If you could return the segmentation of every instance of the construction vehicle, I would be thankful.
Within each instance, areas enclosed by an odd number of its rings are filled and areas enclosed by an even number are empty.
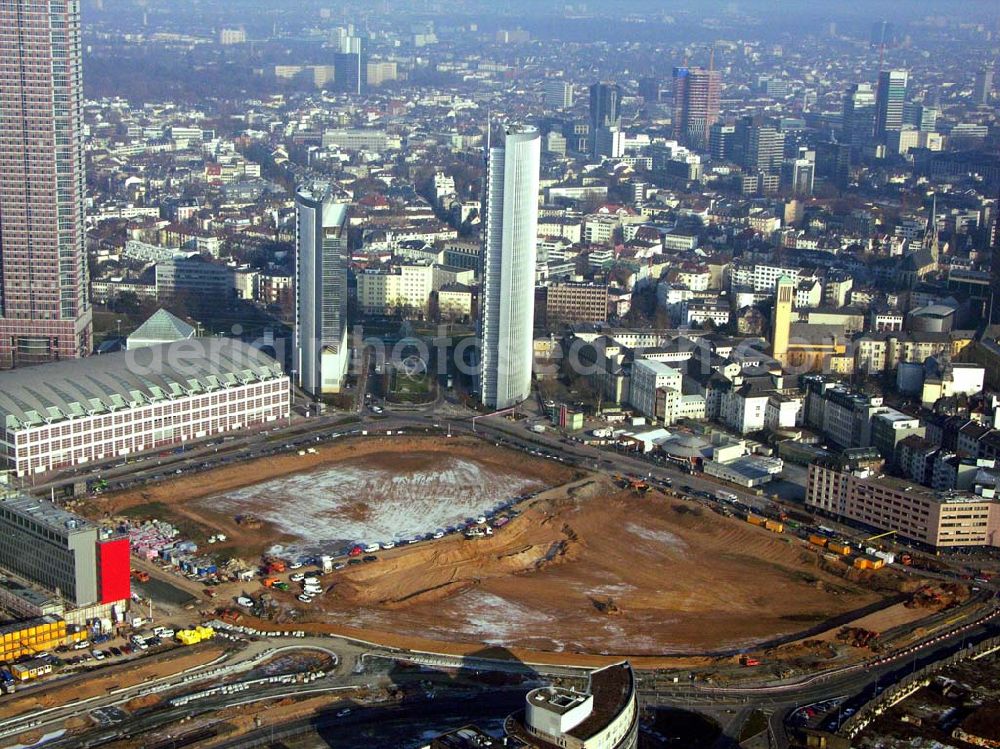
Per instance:
[[[150,576],[148,572],[137,570],[133,571],[135,579],[139,582],[147,582],[150,580]]]
[[[645,481],[641,479],[630,479],[628,483],[628,487],[637,494],[650,492],[652,489],[650,485]]]
[[[270,577],[264,579],[262,583],[264,587],[269,588],[274,587],[280,580],[276,577]]]

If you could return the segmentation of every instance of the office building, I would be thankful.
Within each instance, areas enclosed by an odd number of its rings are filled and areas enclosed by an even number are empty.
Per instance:
[[[334,41],[335,51],[333,55],[334,81],[334,88],[340,92],[352,94],[361,94],[367,82],[367,59],[364,50],[364,40],[357,36],[341,33]]]
[[[221,46],[231,46],[245,43],[247,39],[245,30],[241,28],[222,28],[219,33],[219,42]]]
[[[751,173],[773,174],[779,171],[783,162],[784,154],[784,134],[772,126],[757,124],[750,126],[747,135],[747,144],[744,165]]]
[[[809,468],[806,490],[806,506],[834,517],[854,521],[879,530],[894,530],[902,537],[937,549],[1000,545],[1000,504],[995,500],[964,492],[934,490],[895,478],[880,476],[869,469],[856,466],[847,458],[815,461]]]
[[[589,92],[590,103],[589,107],[590,117],[590,143],[592,155],[598,155],[599,132],[619,127],[621,118],[620,107],[622,91],[618,85],[607,83],[595,83],[590,87]]]
[[[717,122],[711,126],[709,134],[709,149],[712,160],[724,161],[732,159],[733,155],[734,143],[736,136],[736,126],[731,124],[726,124],[722,122]]]
[[[383,130],[364,128],[352,128],[348,129],[330,129],[323,132],[322,139],[323,148],[335,147],[343,150],[354,151],[358,150],[383,151],[389,147],[389,135]]]
[[[608,290],[605,284],[578,282],[560,282],[550,284],[545,290],[544,325],[555,325],[563,323],[603,323],[607,321],[608,305]]]
[[[235,297],[235,272],[232,267],[213,262],[199,255],[176,258],[155,264],[155,282],[157,299],[162,302],[181,299],[195,307],[207,306],[218,307],[230,303]]]
[[[720,74],[717,70],[686,66],[673,68],[673,93],[674,97],[673,134],[676,139],[685,144],[694,147],[707,147],[709,140],[710,127],[718,120],[720,108],[721,82]]]
[[[816,147],[816,161],[815,176],[826,181],[835,186],[842,189],[849,184],[851,172],[851,148],[849,143],[821,142]]]
[[[0,566],[37,585],[56,592],[75,606],[85,606],[97,603],[107,604],[130,599],[129,539],[102,531],[88,520],[66,511],[47,501],[25,496],[0,501]]]
[[[904,108],[908,78],[907,72],[902,70],[892,70],[880,72],[877,91],[875,117],[875,136],[880,141],[884,141],[887,131],[902,129]]]
[[[533,324],[541,137],[537,128],[511,125],[504,130],[501,142],[487,146],[482,213],[483,218],[484,270],[480,327],[481,399],[485,405],[499,409],[514,405],[529,397],[531,385]]]
[[[572,84],[562,79],[555,78],[546,80],[544,86],[544,99],[546,108],[557,110],[568,109],[572,107],[574,103],[574,90]]]
[[[676,421],[676,411],[682,392],[682,372],[660,361],[640,359],[635,361],[632,367],[629,402],[643,415],[654,420],[661,419],[668,425]],[[662,408],[657,408],[658,404],[663,404]]]
[[[303,189],[296,193],[297,240],[296,253],[296,309],[293,363],[299,387],[314,397],[341,391],[349,364],[347,313],[347,280],[349,259],[347,226],[348,205],[335,202],[322,190],[312,191]]]
[[[810,196],[813,192],[816,167],[816,163],[808,159],[800,158],[785,162],[786,183],[791,193],[796,196]]]
[[[84,227],[85,180],[84,175],[80,1],[76,0],[29,1],[7,0],[0,4],[0,368],[84,356],[92,349],[92,313],[89,302]]]
[[[275,422],[289,416],[289,383],[275,359],[237,340],[222,338],[195,338],[174,343],[47,365],[44,381],[26,369],[0,373],[0,465],[21,477],[96,462],[110,460]]]
[[[973,89],[973,101],[980,106],[985,106],[989,104],[992,93],[994,72],[991,68],[985,67],[977,71],[975,75]]]
[[[876,107],[876,91],[871,84],[862,83],[850,85],[845,94],[843,101],[841,142],[850,145],[854,153],[858,153],[872,142],[875,127]]]
[[[396,62],[390,61],[369,61],[366,65],[366,81],[367,85],[374,87],[380,86],[385,83],[393,82],[398,80],[398,67]]]
[[[905,102],[903,109],[903,126],[909,125],[921,132],[933,133],[936,129],[939,112],[937,108],[925,104],[909,102]]]

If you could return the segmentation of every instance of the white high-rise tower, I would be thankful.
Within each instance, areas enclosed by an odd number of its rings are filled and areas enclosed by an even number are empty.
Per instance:
[[[296,196],[297,226],[296,279],[296,312],[293,366],[297,369],[297,384],[305,391],[316,397],[324,394],[341,392],[349,362],[349,348],[347,338],[347,269],[348,265],[347,224],[348,212],[346,204],[335,202],[324,194],[300,189]]]
[[[516,405],[529,397],[531,388],[535,274],[541,139],[537,129],[526,126],[509,126],[503,131],[503,143],[488,145],[486,153],[486,170],[482,203],[484,252],[483,303],[480,326],[481,362],[481,400],[484,405],[500,409]]]

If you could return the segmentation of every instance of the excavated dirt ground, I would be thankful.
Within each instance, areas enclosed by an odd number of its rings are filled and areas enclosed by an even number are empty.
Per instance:
[[[800,631],[838,615],[876,602],[882,597],[863,584],[849,581],[819,569],[818,557],[785,538],[705,510],[699,506],[655,493],[638,497],[603,480],[586,479],[542,495],[492,538],[471,541],[456,537],[381,554],[378,563],[351,567],[330,577],[332,590],[306,610],[305,620],[436,640],[482,643],[488,646],[566,652],[641,654],[685,653],[739,647]]]
[[[162,485],[101,498],[96,511],[109,516],[125,513],[177,522],[189,534],[225,532],[230,540],[213,552],[251,559],[276,545],[305,550],[335,539],[379,541],[433,530],[451,517],[465,519],[516,493],[555,486],[521,508],[521,514],[490,538],[468,542],[458,535],[380,553],[376,563],[351,566],[324,579],[331,591],[309,605],[300,604],[291,593],[274,595],[301,613],[297,621],[415,648],[441,643],[536,652],[647,655],[688,654],[742,647],[809,629],[837,616],[878,602],[883,596],[863,580],[847,580],[820,567],[820,557],[791,539],[715,514],[698,505],[655,493],[638,496],[615,486],[606,478],[578,474],[558,463],[531,458],[471,438],[408,437],[343,440],[318,447],[317,455],[286,455],[181,478]],[[234,521],[242,513],[252,513],[262,522],[250,529]]]

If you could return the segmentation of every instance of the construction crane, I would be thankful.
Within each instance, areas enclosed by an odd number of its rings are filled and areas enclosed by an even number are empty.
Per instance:
[[[895,530],[891,530],[865,539],[862,543],[866,543],[896,534],[898,532]]]

